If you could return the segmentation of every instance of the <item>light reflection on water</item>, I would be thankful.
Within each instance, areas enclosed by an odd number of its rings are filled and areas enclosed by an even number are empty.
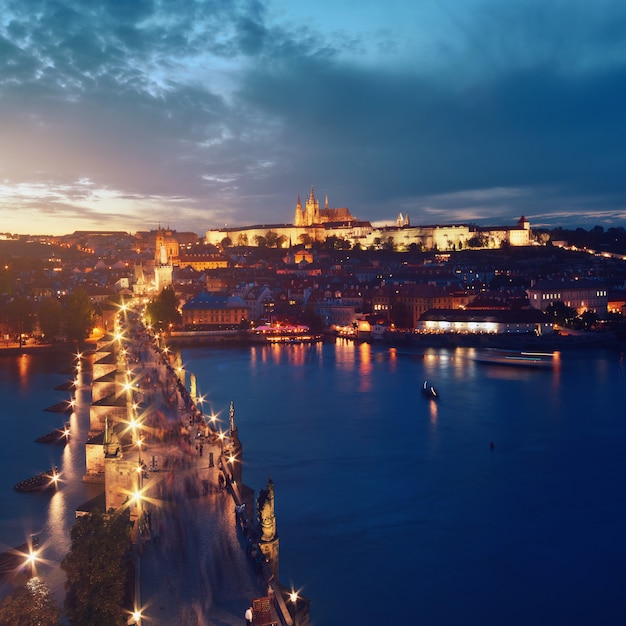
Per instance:
[[[274,481],[281,542],[281,567],[313,600],[315,623],[328,625],[348,623],[399,623],[405,620],[410,598],[424,624],[473,623],[474,618],[487,625],[563,622],[584,626],[599,616],[586,610],[601,596],[604,623],[613,622],[621,602],[616,594],[626,577],[614,568],[591,585],[581,585],[569,565],[569,549],[558,532],[562,524],[588,538],[592,528],[611,528],[593,548],[605,555],[608,542],[621,543],[618,519],[625,519],[623,505],[610,497],[604,503],[610,509],[598,518],[597,493],[578,490],[570,486],[597,482],[608,495],[626,477],[618,442],[603,435],[603,426],[588,419],[619,399],[624,390],[623,369],[616,354],[568,355],[559,369],[545,371],[476,364],[473,350],[389,348],[340,340],[333,346],[304,350],[306,359],[294,359],[286,345],[265,368],[249,367],[246,348],[184,350],[185,359],[201,377],[212,380],[214,405],[223,407],[234,397],[246,463],[246,482],[256,489],[270,472]],[[442,396],[437,403],[420,396],[424,378],[436,386]],[[603,443],[585,451],[582,468],[580,450],[587,447],[589,427]],[[542,568],[550,571],[551,595],[545,598]],[[626,443],[624,423],[612,422],[622,442]],[[604,471],[607,462],[614,469],[609,489]],[[594,550],[585,548],[582,560],[590,558]],[[524,558],[530,548],[536,560]]]
[[[314,623],[328,625],[351,623],[402,623],[412,600],[423,622],[435,626],[467,622],[470,614],[486,626],[559,623],[581,626],[591,623],[618,623],[626,553],[621,535],[626,505],[617,497],[626,478],[622,452],[626,443],[626,426],[619,410],[626,390],[622,357],[601,352],[563,355],[561,368],[551,372],[476,364],[473,350],[391,348],[338,340],[336,345],[209,347],[182,350],[188,373],[194,373],[212,411],[225,415],[229,402],[234,399],[240,436],[244,446],[245,482],[258,491],[270,473],[276,486],[276,502],[281,548],[281,572],[312,598]],[[49,568],[56,589],[63,589],[58,565],[67,546],[75,507],[96,494],[81,482],[88,425],[89,381],[80,376],[76,412],[71,415],[72,441],[63,450],[34,444],[34,438],[59,426],[59,415],[41,410],[68,395],[52,389],[66,379],[57,362],[42,357],[25,360],[0,359],[0,388],[7,411],[0,414],[0,424],[11,436],[0,441],[7,466],[0,488],[4,499],[0,519],[1,540],[17,546],[29,532],[40,532],[56,568]],[[68,482],[54,495],[14,494],[12,484],[57,462]],[[424,378],[436,386],[442,397],[436,403],[420,395]],[[594,580],[575,574],[592,568]]]

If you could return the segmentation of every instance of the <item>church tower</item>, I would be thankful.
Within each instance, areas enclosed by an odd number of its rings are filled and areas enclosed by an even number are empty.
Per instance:
[[[173,266],[172,262],[174,258],[178,259],[178,243],[174,238],[170,229],[165,230],[159,225],[155,240],[155,289],[160,292],[164,287],[172,284]]]
[[[304,216],[300,196],[298,196],[295,212],[294,225],[298,227],[305,225]]]
[[[315,224],[319,224],[320,222],[319,202],[315,197],[314,192],[313,185],[312,187],[309,196],[306,201],[305,206],[305,225],[309,226]]]

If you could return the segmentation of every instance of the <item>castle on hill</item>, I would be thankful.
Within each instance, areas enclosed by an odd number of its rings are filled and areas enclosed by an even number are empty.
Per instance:
[[[498,248],[504,243],[514,246],[526,246],[531,244],[530,222],[523,215],[513,226],[481,227],[471,224],[459,224],[412,226],[408,215],[399,214],[393,226],[374,227],[369,221],[362,221],[354,217],[347,208],[330,208],[327,196],[324,208],[320,207],[312,186],[303,206],[299,195],[296,203],[293,224],[266,224],[208,230],[206,236],[206,244],[220,245],[225,239],[233,246],[255,246],[264,245],[270,240],[280,247],[288,248],[294,245],[316,241],[324,242],[329,236],[347,240],[353,245],[359,244],[363,248],[386,248],[403,251],[415,246],[423,250],[449,251],[470,248]]]
[[[326,196],[325,207],[320,210],[319,206],[319,202],[315,196],[313,187],[311,187],[310,194],[306,199],[304,210],[301,203],[300,196],[298,198],[295,211],[294,226],[299,227],[303,227],[335,222],[351,222],[356,221],[352,216],[348,208],[329,208],[328,196]]]

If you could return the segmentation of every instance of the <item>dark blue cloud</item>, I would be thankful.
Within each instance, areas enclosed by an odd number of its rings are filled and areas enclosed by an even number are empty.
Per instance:
[[[522,213],[541,221],[594,211],[600,220],[620,219],[626,193],[624,178],[626,119],[626,7],[611,0],[581,1],[442,2],[434,5],[442,31],[422,32],[416,16],[414,38],[404,41],[386,26],[355,34],[355,29],[320,32],[304,21],[273,22],[271,5],[253,0],[223,1],[109,0],[87,3],[76,0],[4,0],[4,26],[0,26],[0,131],[6,143],[16,146],[9,159],[0,157],[0,178],[58,184],[84,177],[123,196],[188,200],[181,227],[199,230],[222,223],[290,220],[296,197],[313,185],[335,205],[348,206],[361,219],[394,219],[399,211],[410,210],[414,223],[465,215],[481,219],[512,218]]]

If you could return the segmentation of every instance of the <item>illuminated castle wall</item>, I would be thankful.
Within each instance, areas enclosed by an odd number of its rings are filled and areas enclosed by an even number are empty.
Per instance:
[[[296,205],[293,224],[272,224],[225,228],[206,231],[207,244],[219,245],[227,237],[234,246],[256,246],[259,237],[264,237],[270,231],[283,238],[283,247],[300,244],[306,240],[323,241],[330,236],[347,240],[353,245],[358,243],[364,248],[390,246],[399,251],[407,250],[414,244],[425,250],[445,251],[471,248],[498,248],[506,241],[512,246],[526,246],[531,244],[530,222],[523,215],[515,225],[499,227],[479,227],[469,224],[411,226],[409,216],[400,214],[394,226],[373,227],[370,222],[356,220],[347,208],[329,208],[327,198],[324,209],[320,208],[312,187],[303,207],[299,196]]]

